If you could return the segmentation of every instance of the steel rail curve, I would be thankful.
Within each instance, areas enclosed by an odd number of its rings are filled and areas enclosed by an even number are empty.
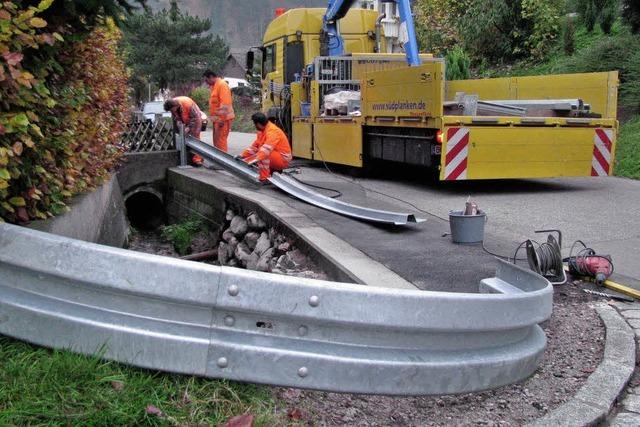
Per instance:
[[[390,289],[306,279],[215,266],[123,250],[75,240],[7,224],[0,224],[0,333],[47,347],[101,355],[105,358],[145,368],[209,377],[331,391],[401,395],[446,394],[483,390],[522,380],[535,371],[547,342],[539,323],[551,317],[553,288],[545,278],[505,262],[499,262],[496,277],[481,280],[478,293],[448,293]]]
[[[311,188],[283,174],[275,173],[268,181],[282,191],[292,196],[318,207],[346,216],[371,222],[398,225],[405,225],[409,223],[418,223],[426,221],[408,213],[394,212],[363,207],[327,197],[315,191]],[[185,146],[202,156],[221,165],[231,172],[255,184],[259,184],[258,171],[243,162],[235,160],[232,156],[217,149],[193,137],[186,137]]]

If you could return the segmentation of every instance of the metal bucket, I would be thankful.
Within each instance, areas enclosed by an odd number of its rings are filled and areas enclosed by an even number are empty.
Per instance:
[[[464,215],[462,211],[450,211],[449,215],[451,235],[452,241],[455,243],[461,243],[465,244],[480,243],[484,240],[484,231],[487,218],[486,214],[482,211],[478,211],[478,215]]]

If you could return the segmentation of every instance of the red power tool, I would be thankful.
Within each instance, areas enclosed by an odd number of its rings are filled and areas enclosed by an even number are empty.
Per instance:
[[[601,285],[611,276],[614,270],[612,259],[610,255],[599,255],[592,249],[587,247],[583,242],[578,240],[572,245],[571,255],[577,243],[579,243],[585,248],[581,250],[575,256],[571,256],[566,260],[571,274],[590,277],[595,279],[596,284]]]

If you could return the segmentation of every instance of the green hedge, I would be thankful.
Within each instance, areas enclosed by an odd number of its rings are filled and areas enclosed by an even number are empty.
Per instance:
[[[116,164],[121,153],[116,145],[126,117],[127,105],[127,73],[118,51],[120,32],[109,20],[93,28],[90,32],[61,24],[53,29],[42,16],[51,5],[52,0],[44,0],[36,7],[23,7],[19,1],[0,3],[0,221],[24,223],[34,219],[45,219],[66,210],[66,201],[75,194],[89,190],[100,184]]]

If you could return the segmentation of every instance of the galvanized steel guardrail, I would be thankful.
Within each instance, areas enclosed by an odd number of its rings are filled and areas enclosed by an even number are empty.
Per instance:
[[[323,195],[313,190],[309,187],[298,181],[284,174],[279,173],[275,173],[270,177],[269,182],[281,190],[306,202],[330,211],[347,216],[372,222],[387,224],[401,225],[405,225],[409,223],[419,223],[427,220],[418,218],[413,214],[381,210],[368,208],[344,202]]]
[[[487,389],[522,380],[534,372],[547,343],[539,324],[551,316],[553,287],[542,277],[513,265],[499,261],[496,277],[481,280],[478,294],[397,290],[313,280],[213,266],[97,245],[0,223],[0,333],[48,347],[90,354],[100,353],[106,358],[146,368],[209,377],[332,391],[405,395],[457,393]]]
[[[314,190],[310,187],[284,174],[276,173],[267,181],[283,192],[318,207],[346,216],[366,221],[386,224],[401,225],[424,222],[425,219],[417,218],[414,214],[368,208],[340,201],[323,195]],[[232,156],[213,147],[193,137],[186,137],[184,146],[204,157],[221,165],[233,173],[255,184],[260,184],[259,175],[256,169],[243,162],[235,160]],[[187,155],[182,155],[185,160]]]
[[[184,146],[207,159],[215,162],[223,166],[228,170],[237,175],[255,184],[260,184],[258,171],[247,164],[243,162],[236,161],[234,157],[220,150],[193,137],[186,137]]]

